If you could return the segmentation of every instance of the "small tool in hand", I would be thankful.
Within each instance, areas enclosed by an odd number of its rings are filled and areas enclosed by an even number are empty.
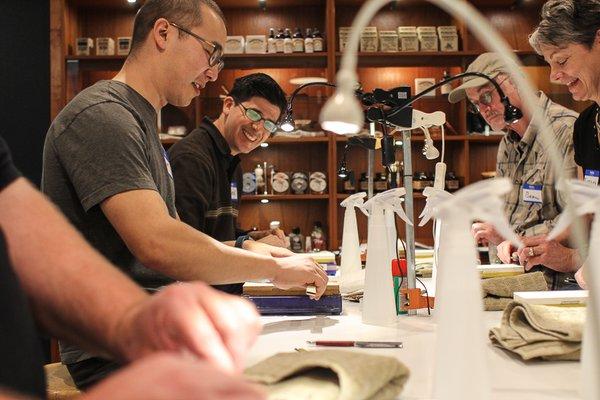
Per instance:
[[[309,284],[311,285],[307,285],[306,290],[306,294],[308,295],[312,295],[312,296],[316,295],[317,291],[317,289],[315,285]]]

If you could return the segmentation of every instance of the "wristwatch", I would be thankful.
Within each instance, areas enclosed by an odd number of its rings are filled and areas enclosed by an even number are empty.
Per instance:
[[[246,235],[242,235],[237,237],[235,241],[235,247],[238,248],[242,249],[243,247],[243,243],[247,240],[253,240],[247,233]]]

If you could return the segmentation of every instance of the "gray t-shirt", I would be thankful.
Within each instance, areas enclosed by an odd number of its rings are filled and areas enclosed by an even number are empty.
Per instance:
[[[176,217],[173,180],[166,153],[162,147],[157,133],[156,112],[150,103],[137,92],[125,84],[117,81],[101,81],[79,93],[59,114],[50,127],[45,141],[42,182],[42,189],[92,245],[114,264],[144,287],[154,288],[173,282],[170,278],[142,266],[135,258],[103,213],[99,205],[109,197],[127,191],[139,189],[156,190],[164,200],[172,217]],[[74,356],[62,361],[69,363],[82,359],[80,355]]]

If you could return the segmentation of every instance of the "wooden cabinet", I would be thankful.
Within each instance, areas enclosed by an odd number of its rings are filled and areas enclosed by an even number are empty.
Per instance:
[[[225,55],[225,66],[217,82],[208,86],[188,108],[167,107],[162,112],[163,131],[170,125],[185,125],[189,130],[197,126],[203,116],[215,117],[220,113],[222,87],[230,88],[235,78],[254,72],[265,72],[277,80],[289,95],[296,87],[288,82],[293,77],[314,76],[324,77],[333,83],[340,60],[338,29],[342,26],[350,26],[364,0],[266,0],[266,9],[260,9],[255,0],[217,0],[226,17],[229,35],[267,34],[269,28],[319,28],[325,35],[326,51],[321,53],[267,54],[255,55],[249,54]],[[240,219],[242,227],[266,229],[270,220],[279,220],[286,231],[298,225],[306,235],[318,219],[327,228],[329,248],[337,248],[341,242],[343,209],[337,204],[345,197],[336,173],[345,143],[345,138],[329,135],[323,138],[300,140],[275,138],[269,141],[269,145],[243,157],[242,166],[249,171],[258,163],[266,161],[282,171],[324,171],[328,178],[328,193],[323,195],[281,196],[269,195],[267,204],[262,203],[264,196],[247,196],[243,202]],[[51,0],[52,84],[52,117],[77,93],[97,80],[111,78],[124,62],[124,56],[75,56],[73,49],[76,37],[130,36],[136,8],[123,0]],[[442,78],[444,71],[454,75],[463,71],[485,48],[469,31],[466,25],[425,1],[408,0],[394,3],[381,10],[369,25],[392,31],[401,25],[457,25],[459,34],[459,52],[360,53],[358,63],[358,77],[365,90],[410,85],[414,93],[414,79],[418,77]],[[483,13],[508,42],[527,67],[526,71],[540,88],[563,105],[581,110],[584,105],[574,105],[565,87],[550,84],[548,67],[528,46],[527,37],[537,23],[542,1],[488,0],[467,0]],[[415,102],[414,107],[425,112],[444,111],[457,134],[446,133],[446,161],[449,171],[454,171],[463,185],[480,180],[482,171],[494,170],[499,137],[469,136],[467,131],[465,103],[450,105],[444,96],[439,95]],[[308,90],[294,103],[295,118],[318,120],[319,110],[333,90],[317,87]],[[421,157],[422,135],[412,137],[413,149],[413,171],[433,171],[435,162]],[[366,150],[350,149],[347,166],[358,174],[367,170]],[[416,241],[431,243],[431,225],[416,230]],[[416,194],[415,215],[419,214],[424,204],[423,195]],[[360,237],[366,239],[366,218],[359,216]],[[380,156],[376,155],[376,170],[380,171]],[[396,158],[402,160],[402,151],[397,151]],[[435,135],[436,145],[441,144]]]

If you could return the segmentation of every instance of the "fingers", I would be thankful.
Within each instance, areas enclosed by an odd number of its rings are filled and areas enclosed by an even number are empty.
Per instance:
[[[313,283],[316,286],[317,292],[313,299],[318,300],[321,296],[325,293],[327,286],[328,281],[328,277],[321,267],[317,265],[317,277]]]
[[[243,367],[243,361],[248,349],[254,342],[261,329],[261,325],[258,314],[255,307],[247,301],[233,296],[227,295],[211,290],[212,293],[198,293],[198,300],[204,308],[207,315],[218,333],[226,351],[230,354],[234,365],[238,371]]]
[[[280,229],[273,229],[275,230],[271,230],[271,234],[272,234],[278,237],[280,240],[285,241],[285,233]]]

